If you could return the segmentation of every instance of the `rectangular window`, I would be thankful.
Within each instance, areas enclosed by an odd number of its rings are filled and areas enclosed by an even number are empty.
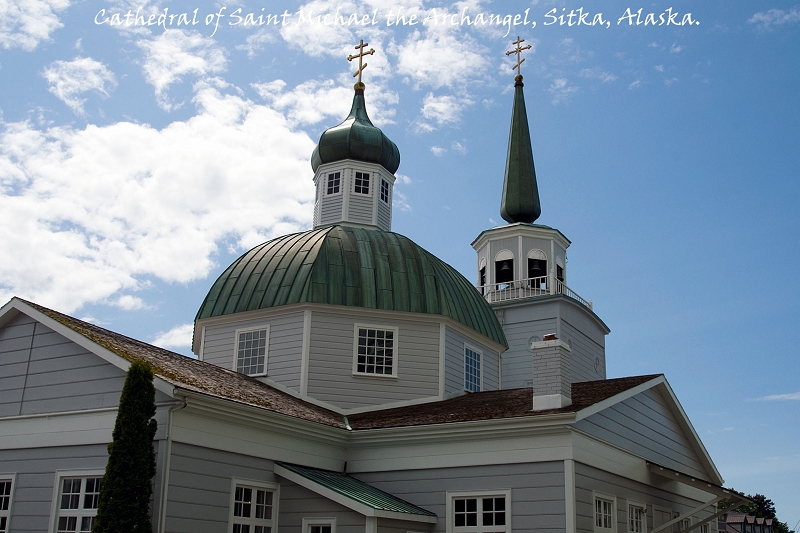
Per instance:
[[[607,533],[615,531],[615,499],[613,496],[595,495],[594,500],[594,513],[595,517],[594,524],[594,531],[598,532]]]
[[[237,330],[236,333],[237,344],[236,348],[235,371],[251,376],[266,375],[266,362],[268,349],[269,327],[265,326],[260,328],[248,330]]]
[[[381,200],[385,203],[389,203],[389,183],[385,180],[381,179]]]
[[[646,508],[643,504],[633,503],[629,503],[628,510],[629,532],[632,533],[646,533]]]
[[[0,533],[8,533],[9,529],[12,490],[13,482],[13,478],[0,478]]]
[[[95,519],[99,502],[99,496],[102,483],[102,474],[98,472],[90,475],[61,474],[58,478],[58,488],[56,504],[55,533],[87,533],[91,532]]]
[[[328,174],[326,186],[326,195],[331,195],[340,193],[341,177],[340,172],[337,172]]]
[[[699,526],[698,527],[697,532],[700,533],[709,533],[709,524],[707,523]]]
[[[367,173],[356,172],[355,175],[354,188],[354,192],[358,194],[369,195],[370,193],[370,175]]]
[[[229,533],[272,533],[273,529],[277,522],[278,485],[273,483],[266,483],[232,480],[232,495],[230,525]]]
[[[354,374],[396,377],[397,368],[396,364],[397,328],[386,328],[356,324],[355,329],[354,341],[355,346],[354,355]]]
[[[335,518],[302,518],[302,533],[336,533],[336,522]]]
[[[481,352],[472,347],[465,345],[464,350],[464,359],[465,369],[464,373],[465,377],[465,390],[469,392],[479,392],[481,389]]]
[[[447,508],[447,533],[505,533],[511,531],[510,490],[506,490],[493,493],[448,493]]]

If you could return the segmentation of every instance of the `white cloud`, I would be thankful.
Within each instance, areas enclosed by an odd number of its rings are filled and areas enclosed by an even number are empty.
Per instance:
[[[50,34],[64,25],[58,19],[57,13],[67,8],[70,4],[69,0],[1,0],[0,5],[0,46],[6,49],[15,48],[21,48],[27,51],[33,51],[39,43],[50,38]]]
[[[642,85],[642,80],[640,79],[638,79],[629,84],[628,89],[631,90],[638,88]]]
[[[664,72],[664,68],[663,65],[656,65],[655,67],[654,65],[654,70],[661,72]]]
[[[435,88],[459,86],[483,77],[489,65],[487,58],[489,54],[487,49],[468,35],[428,28],[424,35],[419,31],[412,32],[403,43],[391,50],[398,56],[397,72],[406,78],[416,88],[427,86]]]
[[[422,119],[415,122],[415,127],[418,131],[425,132],[429,132],[445,125],[450,125],[458,123],[465,108],[473,103],[472,100],[462,95],[460,98],[453,95],[434,96],[431,92],[424,97],[421,111]]]
[[[150,343],[154,345],[165,349],[191,347],[193,332],[193,323],[186,323],[174,327],[168,331],[159,333]]]
[[[156,98],[160,106],[169,112],[174,106],[169,101],[166,93],[170,85],[180,81],[184,75],[205,76],[222,72],[226,69],[227,60],[222,49],[217,46],[214,40],[197,32],[172,29],[152,39],[144,39],[137,41],[137,45],[144,50],[143,70],[146,81],[154,86]]]
[[[412,182],[411,178],[405,175],[398,173],[395,174],[396,179],[396,183],[406,185],[410,185]]]
[[[669,86],[679,81],[678,78],[674,77],[667,79],[664,80],[664,84],[668,86]]]
[[[448,151],[444,148],[437,146],[432,146],[430,150],[435,156],[439,157],[443,156],[446,151]]]
[[[582,77],[598,80],[604,83],[615,81],[617,78],[617,76],[611,73],[602,70],[599,66],[591,68],[583,69],[578,73]]]
[[[578,91],[577,87],[568,85],[568,80],[565,78],[558,78],[553,80],[553,82],[548,90],[553,96],[552,104],[557,104],[569,102],[572,96]]]
[[[407,200],[407,197],[401,192],[394,189],[392,199],[392,204],[393,208],[403,211],[409,212],[412,210],[410,205]]]
[[[800,390],[799,392],[792,393],[773,395],[766,396],[758,398],[758,400],[769,401],[782,401],[789,400],[800,401]]]
[[[132,310],[138,310],[147,309],[148,307],[145,303],[141,298],[128,295],[122,295],[112,302],[115,306],[127,311]]]
[[[747,22],[754,24],[761,30],[766,30],[776,26],[800,22],[800,7],[796,6],[787,11],[779,9],[771,9],[767,11],[755,13]]]
[[[466,147],[459,142],[455,141],[453,141],[451,145],[451,148],[455,151],[463,155],[467,153],[468,151]]]
[[[274,32],[275,31],[269,28],[261,28],[247,37],[245,44],[236,46],[237,51],[238,50],[246,51],[249,58],[254,58],[258,52],[264,49],[266,44],[273,43],[277,40]]]
[[[678,45],[676,44],[678,43],[673,43],[670,49],[670,53],[679,53],[682,49],[682,47]]]
[[[116,86],[116,81],[113,73],[102,63],[88,57],[78,57],[71,61],[55,61],[45,68],[42,75],[46,78],[50,85],[49,91],[60,99],[78,115],[85,115],[84,108],[85,98],[78,98],[82,94],[89,91],[95,91],[108,97],[106,86],[110,89]]]
[[[88,302],[136,307],[136,298],[124,296],[149,285],[150,280],[184,283],[205,278],[213,267],[219,246],[247,249],[267,239],[307,228],[311,222],[313,191],[309,159],[314,143],[305,133],[296,131],[281,113],[203,82],[197,84],[194,101],[198,109],[194,116],[157,130],[145,124],[122,122],[104,126],[38,128],[29,122],[0,123],[0,226],[6,229],[0,248],[0,257],[14,257],[15,261],[0,261],[0,302],[17,295],[70,313]]]
[[[659,46],[657,42],[652,42],[646,46],[653,48],[657,48]]]

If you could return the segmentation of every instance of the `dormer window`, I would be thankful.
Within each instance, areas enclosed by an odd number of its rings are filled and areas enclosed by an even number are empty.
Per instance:
[[[389,183],[385,180],[381,179],[381,200],[385,203],[389,203]]]
[[[369,195],[370,193],[370,177],[369,173],[355,172],[354,189],[354,193],[358,194]]]
[[[326,191],[326,195],[331,195],[340,193],[341,177],[341,172],[335,172],[328,174],[327,178]]]

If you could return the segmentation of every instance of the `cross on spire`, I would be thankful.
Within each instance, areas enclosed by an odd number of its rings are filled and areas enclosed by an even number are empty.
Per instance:
[[[361,75],[363,71],[367,66],[367,64],[363,62],[363,57],[367,55],[374,55],[375,49],[371,49],[365,53],[364,48],[369,45],[362,40],[360,40],[360,44],[354,47],[359,51],[358,54],[348,55],[347,60],[351,61],[356,58],[359,58],[359,68],[353,75],[353,77],[358,77],[358,81],[353,88],[363,90],[365,86],[362,82]]]
[[[526,50],[531,49],[531,45],[527,45],[522,48],[521,43],[526,42],[523,40],[518,36],[516,41],[511,44],[515,46],[513,50],[505,52],[506,56],[516,53],[517,57],[517,63],[511,68],[517,70],[517,74],[515,77],[515,81],[522,81],[521,70],[521,64],[526,60],[523,58],[521,58],[521,52]]]

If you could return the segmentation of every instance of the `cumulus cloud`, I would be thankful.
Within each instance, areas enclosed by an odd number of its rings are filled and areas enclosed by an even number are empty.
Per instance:
[[[605,71],[598,66],[598,67],[583,69],[578,73],[582,77],[601,81],[603,83],[611,82],[616,80],[617,76],[611,73]]]
[[[779,9],[771,9],[767,11],[755,13],[747,22],[756,25],[758,29],[763,30],[771,29],[778,26],[800,22],[800,6],[796,6],[786,11]]]
[[[567,78],[558,78],[553,80],[552,84],[548,90],[553,96],[552,103],[556,105],[562,103],[569,102],[574,94],[578,91],[578,88],[574,86],[569,86]]]
[[[49,40],[51,33],[64,25],[58,19],[57,13],[67,8],[70,4],[69,0],[1,0],[0,5],[0,46],[6,49],[20,48],[26,51],[33,51],[41,41]]]
[[[172,29],[150,39],[137,40],[137,44],[144,52],[143,72],[146,80],[154,87],[157,100],[160,106],[168,112],[175,106],[170,102],[166,93],[170,85],[181,81],[183,76],[190,75],[200,77],[219,73],[225,71],[227,62],[224,51],[216,45],[214,40],[197,32]]]
[[[442,126],[455,124],[459,122],[465,108],[473,103],[470,99],[462,95],[460,98],[453,95],[434,96],[431,92],[424,97],[421,111],[422,119],[417,121],[415,126],[418,131],[425,132],[430,132]]]
[[[49,91],[71,108],[75,114],[82,116],[85,114],[84,108],[85,98],[80,98],[81,94],[90,91],[95,91],[108,97],[107,87],[112,90],[116,85],[115,76],[104,64],[89,57],[78,57],[71,61],[55,61],[45,68],[42,74],[50,85]]]
[[[193,331],[193,323],[186,323],[175,326],[168,331],[159,333],[150,343],[154,345],[165,349],[176,348],[187,348],[191,346]]]
[[[444,148],[437,146],[432,146],[430,149],[433,154],[438,157],[440,157],[444,155],[445,154],[447,150]]]
[[[315,143],[304,133],[294,129],[281,113],[237,95],[224,94],[220,84],[198,83],[194,99],[198,112],[186,121],[176,121],[160,129],[128,122],[79,129],[66,126],[43,128],[27,122],[0,123],[0,226],[7,230],[0,244],[0,257],[15,257],[14,261],[0,261],[0,302],[18,295],[70,313],[90,301],[131,309],[143,304],[131,293],[155,281],[184,283],[205,278],[214,266],[218,248],[246,249],[272,237],[301,230],[310,226],[314,193],[308,159]]]
[[[466,147],[464,145],[457,141],[453,141],[451,145],[451,148],[455,151],[463,155],[467,153],[468,151]]]
[[[486,58],[490,56],[486,48],[466,34],[458,34],[429,28],[424,34],[419,31],[412,32],[405,41],[394,49],[397,56],[397,72],[415,87],[428,86],[434,89],[445,87],[461,86],[467,82],[476,80],[484,76],[489,65]]]

